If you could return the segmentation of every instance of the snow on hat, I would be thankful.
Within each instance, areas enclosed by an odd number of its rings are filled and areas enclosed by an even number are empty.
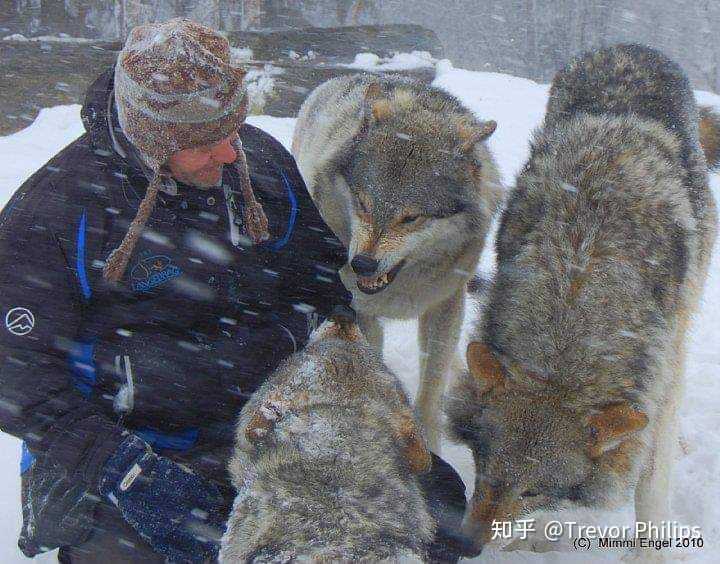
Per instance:
[[[171,155],[180,150],[216,143],[236,132],[246,116],[247,98],[241,82],[246,72],[230,63],[230,47],[226,38],[211,29],[186,19],[177,18],[165,22],[138,26],[131,31],[118,59],[115,69],[114,92],[120,127],[154,174],[136,216],[120,246],[111,253],[106,262],[103,276],[116,283],[123,275],[134,246],[153,209],[161,181],[161,169]],[[235,147],[239,157],[235,164],[239,170],[245,204],[245,230],[256,243],[268,238],[266,218],[261,206],[255,199],[250,184],[245,157],[239,140]]]
[[[242,86],[245,71],[230,64],[230,46],[223,36],[211,29],[186,19],[174,19],[167,22],[138,26],[132,30],[119,56],[115,71],[115,95],[120,125],[126,136],[140,151],[150,168],[157,171],[171,155],[180,150],[215,142],[233,133],[244,119],[247,105],[246,96]]]

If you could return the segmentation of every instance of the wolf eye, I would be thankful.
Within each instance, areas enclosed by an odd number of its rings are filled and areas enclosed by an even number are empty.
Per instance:
[[[413,215],[408,215],[403,217],[400,221],[401,224],[406,225],[413,223],[424,217],[419,214],[411,214]]]
[[[538,491],[529,489],[531,490],[529,490],[524,491],[521,495],[520,493],[520,497],[525,499],[537,497],[541,495]]]
[[[362,213],[368,214],[370,213],[369,204],[368,206],[366,202],[364,197],[358,197],[357,200],[359,208]]]

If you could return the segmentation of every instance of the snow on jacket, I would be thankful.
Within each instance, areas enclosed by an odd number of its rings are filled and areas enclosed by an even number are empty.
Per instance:
[[[102,262],[121,241],[144,193],[148,178],[113,118],[112,70],[93,83],[81,113],[87,132],[57,155],[19,188],[0,215],[0,362],[0,429],[25,440],[23,458],[25,527],[21,546],[28,556],[48,548],[47,544],[78,544],[93,528],[91,515],[100,513],[95,490],[100,467],[119,443],[122,429],[134,431],[162,454],[183,462],[228,489],[225,467],[235,417],[245,401],[285,356],[303,347],[312,328],[337,305],[349,305],[351,298],[336,273],[346,259],[345,251],[319,215],[289,154],[274,138],[247,124],[240,131],[256,195],[268,216],[272,240],[254,247],[240,237],[236,218],[243,216],[222,188],[203,190],[177,185],[177,195],[162,193],[119,285],[103,283]],[[223,183],[237,187],[231,167],[225,167]],[[47,530],[55,521],[61,524],[55,531]]]

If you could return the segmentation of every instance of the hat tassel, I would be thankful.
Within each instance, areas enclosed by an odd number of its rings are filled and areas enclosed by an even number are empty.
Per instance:
[[[267,217],[261,204],[256,200],[250,180],[246,157],[239,137],[233,144],[237,154],[235,165],[239,175],[240,187],[244,202],[243,211],[243,225],[245,233],[255,244],[264,242],[270,239]]]
[[[116,283],[122,279],[135,246],[154,208],[161,183],[161,176],[157,171],[148,186],[144,197],[140,204],[138,211],[120,245],[110,253],[103,269],[103,276],[106,281]]]

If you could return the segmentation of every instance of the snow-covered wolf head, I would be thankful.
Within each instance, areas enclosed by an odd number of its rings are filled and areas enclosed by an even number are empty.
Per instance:
[[[306,349],[288,358],[244,406],[236,427],[236,450],[228,467],[237,495],[222,544],[221,562],[269,561],[276,557],[332,561],[373,561],[421,559],[434,534],[435,524],[429,513],[415,476],[429,469],[432,461],[400,384],[368,344],[354,323],[341,320],[327,321],[315,331]]]

